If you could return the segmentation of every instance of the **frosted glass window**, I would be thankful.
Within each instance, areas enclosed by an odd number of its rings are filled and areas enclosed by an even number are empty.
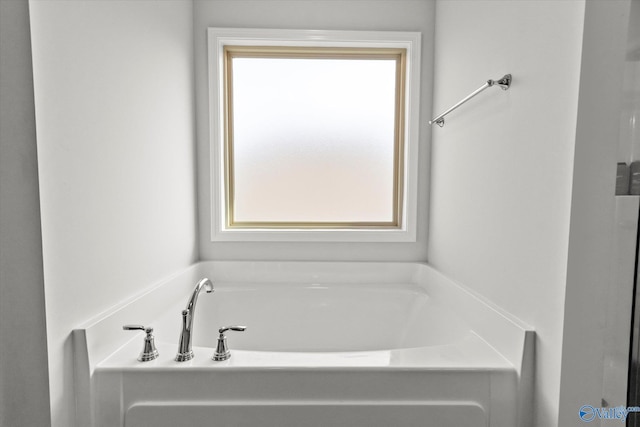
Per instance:
[[[359,49],[226,47],[225,52],[226,162],[227,219],[229,227],[399,227],[402,165],[403,81],[404,51],[400,49]]]

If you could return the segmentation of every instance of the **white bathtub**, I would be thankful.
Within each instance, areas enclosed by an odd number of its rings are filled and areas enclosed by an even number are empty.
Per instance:
[[[75,331],[79,396],[79,426],[153,426],[372,427],[477,427],[501,427],[526,426],[529,422],[531,329],[485,303],[425,265],[369,263],[257,263],[207,262],[194,266],[132,302]],[[197,279],[208,276],[215,282],[215,293],[201,293],[196,307],[194,333],[194,360],[175,363],[181,313]],[[144,336],[118,330],[125,323],[146,323],[154,325],[160,359],[143,363],[136,361]],[[227,332],[232,357],[224,362],[211,361],[220,326],[247,325],[246,332]]]
[[[435,303],[422,288],[414,284],[266,284],[218,283],[213,294],[202,294],[199,299],[195,321],[194,346],[215,347],[218,327],[230,325],[247,325],[247,330],[242,333],[228,333],[228,339],[233,349],[279,352],[332,352],[389,350],[447,344],[461,340],[470,330],[468,325]],[[171,321],[176,322],[176,315],[172,312]]]

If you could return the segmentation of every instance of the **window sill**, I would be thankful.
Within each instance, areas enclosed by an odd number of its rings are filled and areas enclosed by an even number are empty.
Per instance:
[[[416,233],[408,230],[398,229],[389,229],[385,230],[377,229],[319,229],[315,230],[303,229],[221,229],[214,230],[211,237],[212,241],[263,242],[380,242],[416,242]],[[416,227],[412,227],[414,231]]]

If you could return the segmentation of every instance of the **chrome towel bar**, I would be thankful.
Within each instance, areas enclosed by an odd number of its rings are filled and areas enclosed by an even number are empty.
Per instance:
[[[445,122],[444,117],[448,114],[456,109],[460,106],[468,101],[486,89],[493,86],[499,86],[501,89],[506,90],[510,87],[512,80],[511,74],[505,74],[501,79],[497,80],[487,80],[487,82],[479,88],[457,103],[444,112],[429,121],[430,125],[436,124],[443,128]]]

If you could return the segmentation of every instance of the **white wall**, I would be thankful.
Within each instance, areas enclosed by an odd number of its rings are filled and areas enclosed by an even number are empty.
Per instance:
[[[153,285],[156,281],[196,261],[193,74],[193,7],[189,0],[143,1],[46,1],[32,0],[30,6],[42,218],[42,225],[52,421],[54,427],[74,426],[71,330],[88,319]],[[143,324],[148,319],[130,319]]]
[[[0,426],[48,426],[50,421],[42,253],[33,88],[28,2],[24,1],[0,1],[0,344]]]
[[[431,105],[434,14],[434,2],[430,0],[357,0],[325,1],[321,0],[298,1],[278,0],[195,0],[194,9],[198,158],[199,180],[198,184],[200,253],[202,259],[311,260],[384,260],[424,261],[426,257],[429,147],[430,135],[421,126],[419,155],[418,222],[417,239],[416,243],[299,243],[211,242],[210,209],[208,92],[206,30],[210,26],[226,27],[339,30],[418,31],[422,32],[421,124],[430,119]]]
[[[629,24],[627,42],[627,53],[626,57],[624,81],[623,85],[624,89],[624,98],[623,107],[620,119],[620,132],[618,154],[617,161],[629,164],[634,161],[640,160],[640,0],[631,0]]]
[[[563,352],[566,334],[578,334],[582,339],[601,317],[597,299],[588,296],[601,288],[609,265],[606,220],[612,221],[613,186],[617,133],[606,125],[592,136],[577,125],[601,124],[592,114],[607,108],[617,113],[609,96],[603,106],[598,104],[589,88],[597,74],[605,90],[616,91],[616,67],[607,62],[611,55],[598,62],[591,56],[592,73],[586,79],[582,62],[583,50],[602,53],[617,43],[616,35],[624,15],[616,6],[603,22],[591,20],[585,28],[585,1],[482,1],[438,1],[436,11],[435,110],[444,109],[487,80],[512,72],[514,79],[511,90],[490,89],[451,115],[444,128],[433,129],[429,263],[534,326],[537,332],[534,422],[539,427],[564,426],[579,425],[577,401],[600,406],[594,396],[601,392],[601,328],[594,331],[596,341],[585,341],[580,348],[572,341]],[[610,34],[593,50],[594,40],[584,35],[605,28]],[[587,183],[575,185],[574,180],[584,179],[590,169],[594,176]],[[583,370],[580,375],[571,366],[571,358],[582,361],[574,365]],[[595,354],[585,358],[585,345]],[[595,104],[589,115],[582,108]],[[600,150],[592,148],[598,138]],[[563,335],[565,324],[570,331]],[[584,310],[575,305],[580,301]]]
[[[533,325],[538,333],[535,416],[536,426],[578,425],[576,403],[593,397],[599,371],[585,383],[578,374],[596,364],[599,353],[572,365],[583,353],[580,342],[603,317],[583,308],[594,308],[598,299],[580,297],[599,292],[598,285],[606,268],[605,208],[594,216],[582,213],[599,208],[613,187],[613,149],[599,149],[598,138],[609,136],[610,128],[594,132],[597,116],[616,102],[605,94],[606,103],[592,102],[604,93],[590,92],[587,84],[600,77],[610,83],[615,72],[604,75],[603,61],[596,60],[617,38],[624,0],[608,11],[584,1],[439,1],[417,0],[360,1],[196,0],[89,1],[31,0],[35,93],[39,163],[52,418],[53,426],[72,426],[73,410],[70,329],[197,259],[193,135],[197,130],[200,249],[202,259],[426,260],[427,219],[429,223],[428,259],[435,267]],[[430,212],[427,216],[430,130],[421,133],[418,241],[414,244],[294,244],[209,242],[208,131],[206,88],[206,30],[207,26],[423,31],[422,122],[432,117],[430,68],[435,67],[435,110],[442,110],[487,80],[511,72],[515,81],[508,93],[492,88],[447,118],[446,127],[434,129]],[[194,59],[198,128],[193,127]],[[435,18],[437,22],[435,62],[432,49]],[[597,173],[582,185],[581,181],[594,167]],[[594,236],[587,232],[596,224]],[[601,43],[590,38],[599,34]]]
[[[580,77],[580,82],[571,201],[569,244],[565,298],[562,351],[559,426],[580,426],[585,425],[576,415],[581,406],[587,404],[600,407],[603,394],[603,374],[605,336],[615,332],[606,330],[606,302],[613,296],[609,294],[609,283],[614,280],[612,258],[614,252],[615,188],[617,145],[622,102],[624,65],[630,4],[629,0],[609,1],[586,1]],[[613,401],[610,406],[626,406],[626,401]],[[631,319],[631,307],[627,306],[629,319]]]
[[[507,92],[491,88],[449,116],[445,128],[433,128],[432,193],[430,220],[429,262],[441,271],[487,297],[534,327],[537,334],[535,392],[536,425],[550,427],[557,423],[560,375],[564,294],[567,259],[572,169],[577,108],[584,2],[544,1],[440,1],[437,5],[434,99],[437,110],[445,108],[487,80],[512,72],[513,84]]]

